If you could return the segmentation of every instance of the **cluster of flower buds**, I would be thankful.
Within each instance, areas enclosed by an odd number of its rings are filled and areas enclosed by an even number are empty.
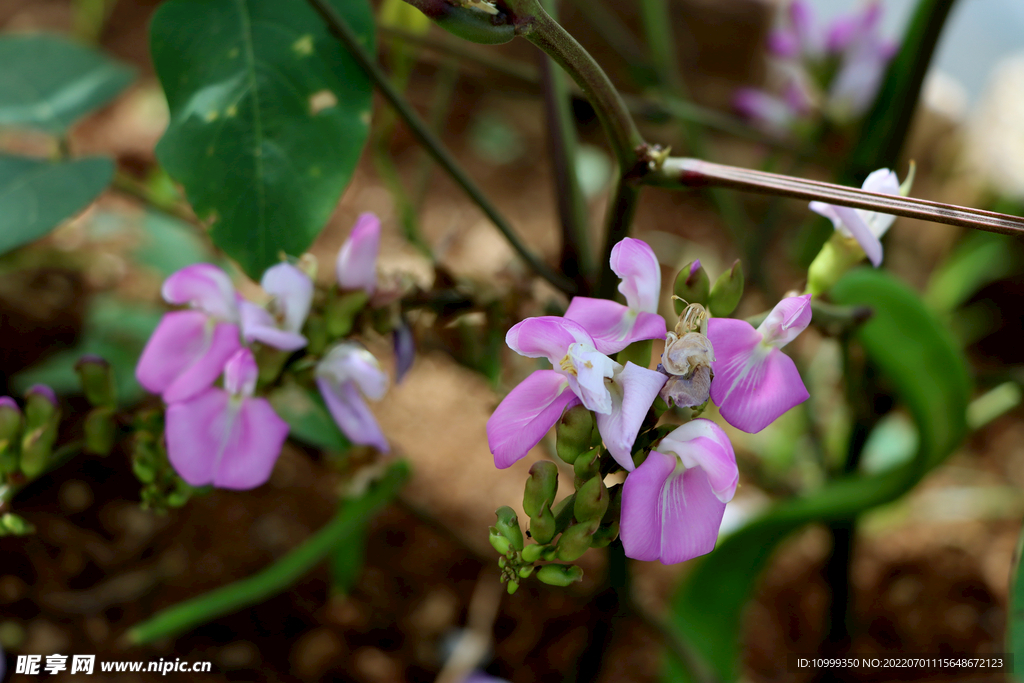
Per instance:
[[[544,582],[560,586],[582,577],[581,569],[570,564],[591,547],[602,547],[619,537],[629,558],[677,563],[713,550],[726,505],[738,484],[738,471],[731,443],[721,427],[709,420],[696,417],[711,398],[728,424],[746,432],[758,432],[809,395],[792,360],[779,350],[810,324],[810,294],[782,300],[756,329],[746,321],[729,318],[743,293],[743,275],[738,262],[712,282],[698,261],[687,265],[676,279],[674,297],[679,321],[671,333],[657,310],[661,287],[660,265],[648,244],[628,237],[614,247],[610,261],[627,304],[577,297],[572,300],[564,317],[529,318],[515,325],[505,337],[510,348],[527,357],[547,357],[553,369],[535,371],[506,396],[487,423],[488,438],[496,466],[503,469],[523,457],[557,424],[557,457],[573,469],[574,493],[555,504],[558,468],[554,462],[537,462],[531,469],[523,500],[533,544],[526,545],[514,511],[503,507],[490,534],[491,543],[503,556],[499,562],[510,591],[534,572]],[[651,340],[666,340],[658,370],[649,370]],[[685,424],[661,423],[671,405],[691,410],[672,412]],[[626,482],[608,487],[604,478],[616,471],[626,471]],[[618,353],[618,362],[605,354]]]
[[[350,337],[364,311],[373,309],[380,235],[380,219],[369,213],[361,215],[338,255],[336,285],[324,292],[314,286],[315,266],[308,258],[296,264],[284,262],[267,269],[260,282],[267,300],[262,304],[247,300],[237,293],[228,275],[212,264],[193,264],[169,276],[161,291],[167,302],[188,307],[165,315],[146,345],[136,369],[136,378],[147,390],[161,395],[167,406],[163,421],[143,420],[135,440],[135,470],[152,499],[176,506],[192,487],[210,486],[242,490],[257,487],[268,479],[290,429],[263,395],[284,378],[317,386],[332,417],[350,441],[386,452],[389,447],[363,397],[379,400],[387,390],[388,378],[372,354]],[[396,344],[410,357],[412,341],[408,330],[396,331]],[[178,486],[169,476],[167,461],[184,483]]]
[[[791,131],[818,112],[840,124],[861,116],[873,102],[888,64],[896,52],[896,45],[882,36],[880,30],[882,7],[876,0],[856,14],[840,17],[827,27],[817,26],[808,0],[793,0],[789,5],[784,26],[770,34],[768,44],[772,70],[779,87],[777,93],[744,87],[735,94],[734,105],[738,111],[766,129],[777,132]]]

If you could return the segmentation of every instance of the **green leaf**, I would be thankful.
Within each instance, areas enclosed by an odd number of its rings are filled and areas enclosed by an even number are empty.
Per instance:
[[[118,400],[121,405],[131,405],[145,396],[146,392],[135,379],[135,367],[145,345],[162,316],[162,309],[125,303],[107,295],[92,301],[80,341],[76,347],[59,353],[34,366],[21,371],[12,378],[13,386],[17,392],[22,393],[31,385],[38,383],[49,385],[59,394],[81,394],[81,385],[74,366],[83,355],[97,355],[108,361],[113,369]]]
[[[42,35],[7,36],[0,38],[0,119],[0,125],[18,125],[36,128],[60,136],[80,118],[106,104],[134,80],[134,70],[111,59],[96,51],[56,36]]]
[[[351,449],[351,444],[335,423],[321,397],[317,393],[290,382],[274,390],[267,397],[277,413],[289,424],[291,437],[327,451],[335,453],[343,453]]]
[[[762,516],[722,541],[714,552],[699,563],[689,575],[673,601],[673,622],[722,679],[733,680],[739,656],[738,641],[743,610],[759,574],[779,541],[807,523],[848,520],[870,508],[893,501],[905,493],[931,468],[952,452],[966,433],[966,412],[969,389],[967,370],[949,334],[937,323],[914,292],[885,272],[860,268],[847,274],[831,291],[837,305],[870,305],[876,314],[856,332],[856,338],[871,361],[889,381],[913,419],[918,432],[918,450],[911,462],[872,476],[853,476],[835,481],[814,492],[776,504]],[[685,679],[684,671],[672,670],[673,680]]]
[[[167,276],[186,266],[201,262],[209,262],[215,259],[207,243],[200,235],[195,227],[166,214],[152,211],[147,211],[142,224],[144,234],[143,242],[133,254],[140,264],[152,267],[162,275]]]
[[[0,154],[0,255],[42,237],[62,222],[83,210],[109,185],[115,167],[110,159],[97,157],[60,162],[55,162]]]
[[[170,176],[182,184],[198,216],[212,222],[211,239],[257,281],[264,269],[277,262],[280,251],[299,256],[321,231],[353,173],[369,131],[372,85],[365,74],[304,0],[168,0],[155,12],[151,27],[152,58],[170,107],[171,121],[155,152]],[[331,4],[347,18],[369,49],[373,49],[373,16],[366,0],[331,0]]]

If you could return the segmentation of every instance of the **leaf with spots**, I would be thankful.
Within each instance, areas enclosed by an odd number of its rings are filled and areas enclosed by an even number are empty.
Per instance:
[[[158,158],[172,178],[181,183],[197,215],[211,223],[211,239],[255,279],[283,253],[298,255],[305,251],[321,231],[353,173],[368,134],[373,85],[304,0],[169,0],[161,5],[151,24],[151,48],[154,65],[168,100],[172,121],[156,149]],[[373,50],[373,16],[367,0],[329,0]]]

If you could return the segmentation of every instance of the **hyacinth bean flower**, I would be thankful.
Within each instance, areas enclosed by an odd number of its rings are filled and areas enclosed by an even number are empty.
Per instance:
[[[343,290],[364,290],[368,295],[372,295],[376,289],[376,264],[379,251],[381,232],[381,221],[374,213],[366,212],[359,216],[350,234],[339,251],[336,263],[336,276],[339,287]]]
[[[280,263],[268,269],[261,278],[261,287],[272,297],[266,309],[246,300],[239,300],[243,338],[248,342],[256,341],[283,351],[293,351],[306,347],[307,341],[301,332],[312,303],[314,288],[311,278],[299,268],[288,263]]]
[[[136,377],[140,384],[150,392],[162,394],[164,401],[170,403],[190,398],[211,385],[221,373],[227,360],[239,350],[241,343],[238,324],[239,315],[235,291],[230,279],[222,270],[210,264],[194,264],[178,271],[167,278],[162,289],[163,298],[171,304],[190,305],[190,309],[165,314],[144,348],[136,368]]]
[[[620,536],[627,557],[647,561],[659,560],[666,564],[678,563],[711,552],[715,545],[726,505],[733,498],[738,482],[738,470],[732,446],[722,429],[709,420],[700,418],[686,423],[667,435],[641,465],[628,475],[623,487]]]
[[[352,342],[343,342],[332,348],[318,364],[315,372],[317,386],[334,420],[345,435],[354,443],[372,446],[385,453],[389,452],[389,446],[376,420],[363,399],[363,395],[373,400],[380,400],[386,392],[388,384],[387,377],[374,356],[360,345]]]
[[[625,237],[612,250],[610,261],[612,269],[621,279],[618,289],[625,297],[627,304],[623,305],[613,301],[586,297],[573,297],[564,318],[579,323],[588,333],[596,350],[602,354],[616,353],[635,341],[651,339],[664,339],[666,332],[666,322],[657,312],[661,288],[660,265],[651,247],[641,240]]]
[[[254,488],[266,482],[269,477],[289,431],[288,424],[277,415],[266,399],[253,397],[259,369],[250,350],[242,348],[229,359],[224,368],[224,388],[211,387],[187,400],[169,405],[166,412],[166,435],[168,458],[179,475],[192,486],[212,485],[219,488],[242,490]]]
[[[882,8],[879,2],[871,2],[860,13],[839,19],[830,26],[826,44],[829,53],[842,56],[841,66],[831,83],[828,97],[830,110],[840,118],[858,116],[866,111],[873,102],[889,63],[897,51],[897,45],[880,34]]]
[[[596,350],[594,338],[579,323],[564,318],[545,316],[525,320],[511,327],[505,341],[512,350],[526,357],[549,359],[554,369],[535,371],[510,392],[493,413],[487,424],[488,441],[497,468],[507,468],[527,454],[559,419],[565,409],[580,403],[596,414],[597,427],[611,455],[627,471],[635,469],[630,452],[644,418],[666,380],[666,376],[628,362],[623,366]],[[618,315],[618,311],[609,311],[609,315]]]
[[[806,329],[811,319],[810,294],[786,298],[777,304],[757,329],[742,319],[712,318],[708,321],[708,337],[714,348],[716,359],[712,365],[711,399],[718,407],[723,418],[734,427],[749,433],[759,432],[788,410],[810,397],[792,359],[779,350]]]
[[[827,218],[832,222],[835,229],[845,237],[855,239],[869,259],[873,266],[878,267],[883,260],[883,249],[880,240],[896,220],[894,215],[828,204],[816,201],[810,203],[811,210]],[[882,194],[897,195],[901,193],[901,187],[895,172],[884,168],[870,173],[862,185],[862,189]]]

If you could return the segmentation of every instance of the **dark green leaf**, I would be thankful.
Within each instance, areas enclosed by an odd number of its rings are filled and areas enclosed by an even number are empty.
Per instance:
[[[268,395],[269,400],[277,413],[289,424],[291,437],[311,445],[333,453],[343,453],[351,448],[351,444],[335,423],[319,394],[303,388],[295,384],[285,384]]]
[[[134,80],[134,70],[111,59],[96,51],[52,35],[26,35],[0,37],[0,125],[19,125],[37,128],[60,136],[78,119],[109,102]]]
[[[856,337],[873,364],[886,376],[914,420],[918,433],[919,449],[912,462],[874,476],[855,476],[836,481],[808,495],[779,503],[759,518],[722,541],[713,553],[698,564],[682,586],[673,603],[673,620],[681,632],[723,679],[733,680],[738,659],[738,640],[743,609],[760,572],[779,541],[801,526],[814,521],[828,522],[849,519],[870,508],[893,501],[912,487],[926,471],[937,464],[957,446],[966,432],[965,416],[969,391],[968,373],[948,333],[933,319],[917,295],[885,272],[860,268],[846,275],[831,292],[836,303],[844,305],[870,305],[876,315],[858,330]],[[674,680],[685,677],[682,671],[674,670]]]
[[[139,263],[153,268],[165,276],[194,263],[211,261],[215,258],[206,242],[200,235],[195,227],[163,213],[148,211],[143,220],[143,242],[134,254]]]
[[[113,175],[114,166],[112,160],[96,157],[61,162],[54,162],[0,154],[0,255],[42,237],[62,222],[83,210],[107,187]]]
[[[171,0],[162,4],[152,19],[151,40],[153,62],[168,99],[172,121],[157,148],[157,155],[169,174],[183,185],[197,215],[212,222],[211,239],[257,281],[264,269],[277,262],[280,251],[295,255],[303,253],[322,229],[352,175],[369,130],[372,87],[367,77],[304,0]],[[367,0],[331,0],[362,38],[368,49],[373,49],[372,15]]]

